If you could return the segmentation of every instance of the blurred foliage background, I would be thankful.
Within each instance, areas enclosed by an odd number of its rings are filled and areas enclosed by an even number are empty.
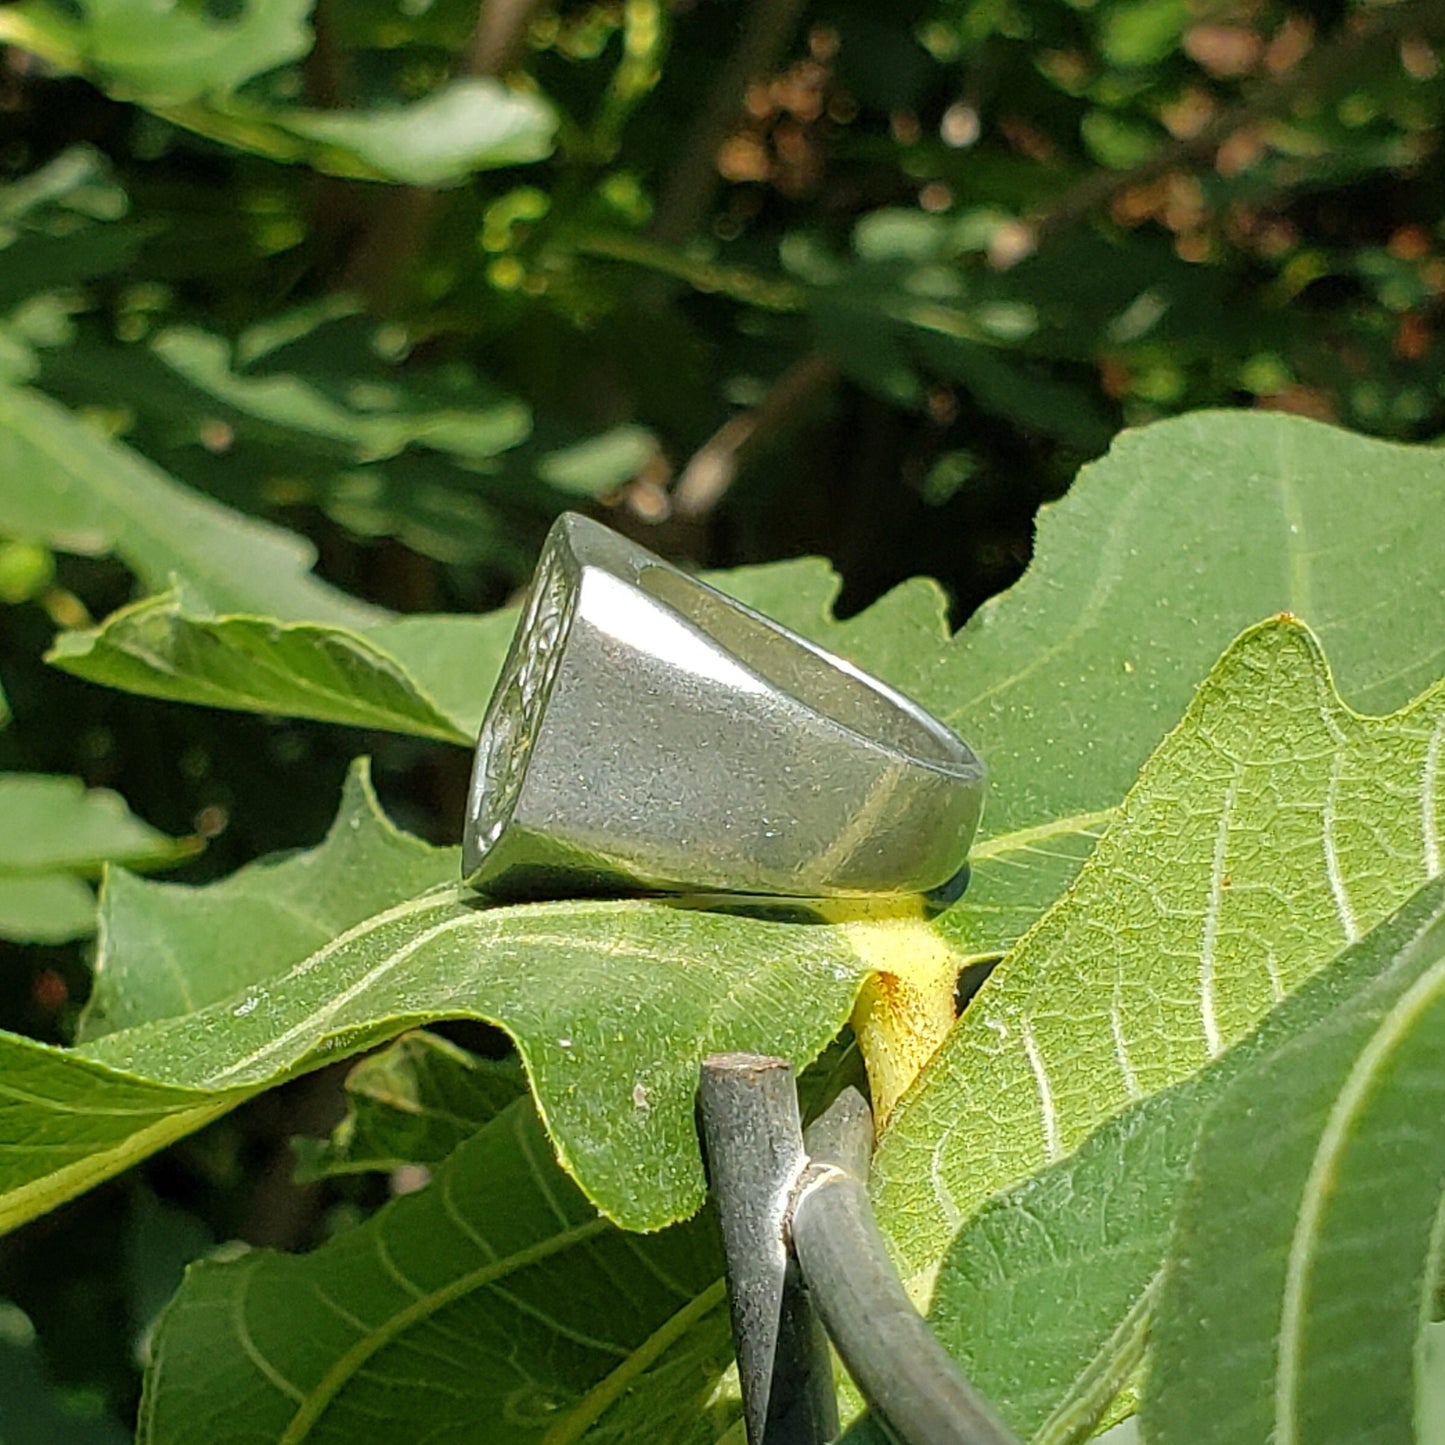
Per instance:
[[[795,0],[296,0],[26,0],[0,7],[0,381],[32,383],[201,491],[310,536],[326,578],[396,611],[488,610],[515,594],[555,513],[579,506],[685,562],[722,567],[817,551],[837,564],[848,612],[918,571],[946,584],[959,622],[1027,564],[1033,513],[1122,427],[1203,406],[1283,408],[1384,436],[1428,441],[1445,430],[1445,175],[1438,144],[1445,85],[1445,5],[1258,0]],[[304,1247],[380,1202],[376,1183],[295,1185],[289,1135],[324,1132],[338,1110],[336,1077],[325,1073],[260,1102],[0,1246],[0,1435],[3,1443],[126,1439],[147,1328],[188,1258],[226,1238]],[[209,845],[173,877],[205,880],[264,852],[315,842],[331,817],[354,732],[181,708],[91,688],[41,664],[54,630],[103,616],[134,593],[123,567],[0,538],[0,680],[13,717],[0,734],[0,770],[69,774],[119,791],[146,822]],[[89,986],[85,940],[0,945],[0,1025],[63,1041]],[[437,841],[456,838],[466,759],[377,735],[377,784],[397,820]]]

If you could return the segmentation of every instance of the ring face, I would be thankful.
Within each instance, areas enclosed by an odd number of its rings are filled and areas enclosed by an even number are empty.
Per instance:
[[[902,694],[596,523],[565,513],[549,532],[529,597],[479,734],[463,840],[463,879],[499,899],[661,890],[818,897],[927,892],[949,882],[963,868],[981,809],[985,769],[966,743]]]

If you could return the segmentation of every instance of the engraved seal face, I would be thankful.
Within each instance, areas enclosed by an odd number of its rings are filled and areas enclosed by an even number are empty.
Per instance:
[[[482,856],[499,840],[515,808],[529,757],[562,653],[562,647],[576,607],[576,590],[566,574],[566,563],[555,545],[545,550],[534,579],[531,595],[481,726],[468,806],[468,835]]]

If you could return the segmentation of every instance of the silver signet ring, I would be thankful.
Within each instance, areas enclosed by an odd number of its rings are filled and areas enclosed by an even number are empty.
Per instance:
[[[659,890],[827,897],[929,892],[959,875],[979,819],[985,776],[980,758],[952,731],[896,690],[593,521],[564,513],[548,534],[526,605],[480,729],[464,830],[464,881],[496,898],[528,898]]]

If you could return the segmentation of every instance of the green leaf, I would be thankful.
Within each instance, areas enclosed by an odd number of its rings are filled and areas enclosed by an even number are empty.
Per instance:
[[[112,687],[199,704],[303,716],[324,721],[395,731],[463,744],[472,740],[457,722],[445,715],[392,656],[361,633],[307,623],[284,624],[254,617],[202,618],[186,612],[180,595],[174,591],[136,603],[112,615],[99,629],[61,633],[47,658],[65,670]],[[464,666],[493,668],[489,647],[476,646]]]
[[[389,179],[419,186],[457,185],[479,170],[536,162],[551,154],[558,119],[551,105],[538,95],[514,91],[496,79],[466,76],[409,105],[358,112],[334,111],[271,110],[256,117],[311,145],[297,158],[332,174]]]
[[[802,1065],[818,1054],[846,1020],[867,965],[844,926],[752,919],[649,901],[542,904],[487,910],[462,891],[446,886],[377,914],[288,970],[197,1012],[108,1034],[80,1050],[86,1058],[139,1077],[205,1090],[258,1092],[300,1071],[360,1050],[406,1029],[442,1017],[471,1017],[498,1024],[513,1035],[563,1162],[606,1213],[631,1228],[655,1228],[693,1212],[703,1195],[693,1116],[697,1067],[707,1053],[735,1049],[781,1053]]]
[[[407,1164],[436,1165],[526,1091],[526,1080],[515,1059],[482,1059],[428,1031],[407,1033],[382,1050],[363,1058],[349,1073],[346,1082],[348,1112],[327,1140],[294,1139],[300,1157],[299,1178],[312,1179],[331,1175],[392,1170]]]
[[[135,818],[117,795],[104,789],[87,790],[77,778],[15,773],[0,775],[0,888],[0,937],[32,942],[58,942],[88,934],[95,929],[95,898],[81,878],[98,874],[108,861],[136,868],[166,867],[196,852],[194,841],[173,839]]]
[[[1151,1440],[1217,1442],[1268,1438],[1279,1442],[1419,1440],[1417,1412],[1424,1381],[1422,1346],[1440,1275],[1440,1219],[1445,1143],[1436,1124],[1445,1112],[1445,919],[1438,911],[1393,957],[1380,977],[1303,1036],[1281,1047],[1238,1080],[1211,1114],[1193,1160],[1156,1315],[1154,1361],[1142,1416]]]
[[[659,444],[654,434],[647,428],[635,425],[623,425],[569,446],[551,451],[541,458],[536,469],[542,480],[561,491],[578,496],[595,496],[619,486],[633,478],[658,451]]]
[[[491,77],[462,77],[419,100],[361,111],[309,109],[237,96],[244,83],[306,55],[314,39],[308,20],[312,0],[243,0],[233,17],[216,21],[192,6],[132,0],[80,0],[79,14],[56,0],[27,0],[0,13],[0,40],[31,51],[62,69],[83,73],[118,99],[135,101],[179,125],[223,143],[282,162],[301,162],[332,175],[431,186],[458,184],[478,170],[538,161],[550,154],[559,119],[550,103],[537,94],[516,92]]]
[[[0,1031],[0,1225],[0,1233],[50,1209],[226,1113],[250,1095],[246,1089],[196,1090],[141,1078],[88,1060],[78,1051],[63,1050]]]
[[[1246,632],[1208,677],[1182,721],[1146,765],[1115,822],[1070,890],[998,965],[893,1117],[875,1158],[875,1192],[882,1218],[911,1270],[929,1268],[989,1196],[1067,1155],[1111,1115],[1198,1072],[1323,964],[1399,905],[1440,868],[1445,821],[1435,782],[1445,731],[1445,683],[1389,718],[1361,717],[1338,700],[1313,635],[1294,621],[1276,620]]]
[[[101,936],[95,987],[80,1027],[81,1039],[92,1039],[140,1023],[188,1014],[234,994],[303,959],[365,919],[455,876],[459,864],[456,849],[434,848],[396,829],[380,810],[371,785],[367,763],[363,759],[352,767],[336,818],[325,840],[313,850],[259,861],[206,888],[146,881],[119,871],[108,876],[100,908]]]
[[[92,1034],[123,1017],[129,1024],[66,1052],[0,1033],[0,1094],[0,1230],[78,1192],[261,1090],[438,1018],[469,1017],[500,1025],[513,1036],[564,1165],[606,1213],[631,1227],[656,1228],[692,1213],[704,1193],[692,1113],[701,1057],[727,1048],[785,1053],[801,1067],[819,1054],[846,1021],[862,979],[883,960],[941,953],[943,944],[911,904],[838,906],[829,925],[792,906],[775,915],[710,910],[675,900],[588,901],[486,909],[473,894],[445,883],[387,906],[385,900],[455,875],[455,856],[396,835],[354,778],[338,825],[319,850],[253,866],[224,882],[200,888],[156,887],[114,874],[107,886]],[[42,1086],[25,1085],[25,1073],[44,1069]]]
[[[172,327],[162,332],[151,341],[152,352],[176,375],[227,411],[311,441],[334,444],[344,458],[362,462],[393,456],[413,442],[467,462],[485,462],[525,438],[530,429],[529,409],[515,400],[500,398],[475,385],[461,390],[449,404],[438,404],[437,398],[359,376],[348,386],[323,387],[318,380],[280,368],[257,373],[237,371],[227,340],[192,327]]]
[[[96,902],[94,893],[82,880],[69,873],[35,875],[0,875],[0,938],[29,943],[59,943],[91,934],[96,928]]]
[[[1445,511],[1435,504],[1445,484],[1445,456],[1432,449],[1394,446],[1300,419],[1239,412],[1202,413],[1123,433],[1105,458],[1084,468],[1065,499],[1040,509],[1033,564],[1015,587],[984,605],[919,684],[916,696],[963,732],[990,765],[990,790],[970,891],[943,924],[968,955],[1000,950],[1022,933],[1067,884],[1150,753],[1185,708],[1196,685],[1236,634],[1266,615],[1290,611],[1317,631],[1344,699],[1370,713],[1398,707],[1445,673],[1445,590],[1439,586],[1438,557],[1445,546]],[[1390,625],[1382,625],[1378,556],[1390,555]]]
[[[602,1220],[551,1159],[545,1135],[528,1103],[518,1100],[441,1166],[429,1188],[394,1201],[369,1220],[302,1258],[260,1251],[192,1267],[160,1324],[139,1418],[138,1441],[153,1445],[192,1440],[198,1416],[212,1421],[213,1439],[235,1445],[368,1439],[378,1418],[405,1419],[413,1438],[474,1438],[481,1424],[489,1441],[575,1441],[608,1436],[608,1408],[625,1398],[650,1427],[632,1439],[666,1439],[676,1423],[699,1411],[730,1356],[716,1229],[709,1217],[647,1239],[629,1235]]]
[[[309,543],[283,530],[243,516],[186,489],[137,454],[34,391],[0,386],[0,532],[81,554],[115,551],[151,589],[165,588],[177,577],[186,593],[208,609],[258,612],[283,619],[300,618],[353,627],[380,620],[384,614],[306,575],[315,555]]]
[[[1324,967],[1240,1042],[1194,1077],[1141,1101],[1105,1123],[1071,1155],[987,1203],[961,1230],[939,1263],[929,1314],[934,1329],[971,1379],[1022,1437],[1040,1442],[1073,1439],[1103,1409],[1142,1355],[1192,1152],[1212,1105],[1251,1067],[1319,1022],[1378,978],[1429,923],[1445,916],[1445,878],[1429,883],[1394,915]],[[1238,1249],[1237,1212],[1231,1207],[1224,1212]],[[1190,1375],[1201,1367],[1191,1358]]]
[[[0,813],[6,823],[0,834],[0,872],[64,871],[96,875],[107,861],[130,867],[162,867],[195,851],[193,843],[175,841],[131,815],[118,795],[104,789],[86,790],[79,779],[32,774],[0,774]]]
[[[302,57],[311,49],[313,38],[308,22],[313,0],[243,0],[230,19],[211,19],[200,6],[149,3],[145,0],[77,0],[73,5],[55,0],[29,0],[11,8],[0,36],[93,76],[102,86],[153,104],[176,103],[201,97],[227,95],[252,78]]]

